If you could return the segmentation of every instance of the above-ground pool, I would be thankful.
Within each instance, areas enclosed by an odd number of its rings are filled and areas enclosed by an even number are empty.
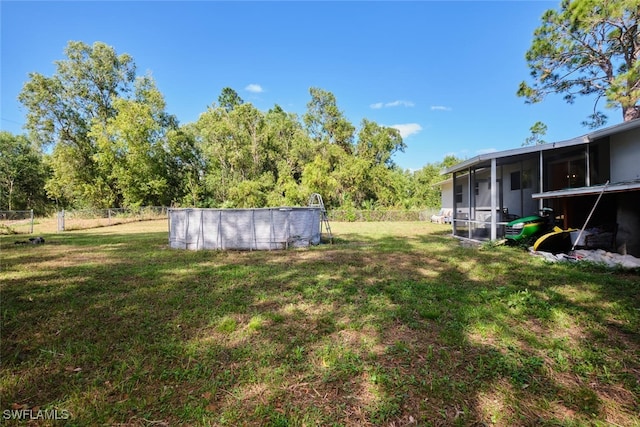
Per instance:
[[[321,229],[322,207],[282,207],[277,208],[243,209],[170,209],[168,213],[169,219],[169,244],[171,248],[197,250],[204,249],[261,250],[284,249],[291,247],[303,247],[320,244],[321,238]]]

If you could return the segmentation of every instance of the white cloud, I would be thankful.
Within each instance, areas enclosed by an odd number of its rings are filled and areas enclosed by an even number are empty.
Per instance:
[[[410,123],[406,124],[399,124],[391,125],[390,127],[398,130],[403,138],[405,138],[411,135],[419,133],[423,128],[418,124],[416,123]]]
[[[441,106],[431,106],[431,110],[434,111],[452,111],[452,109],[451,107]]]
[[[414,106],[414,103],[410,101],[398,100],[391,102],[385,104],[385,107],[395,107],[399,106],[412,107]]]
[[[397,107],[401,106],[408,107],[412,107],[416,104],[410,101],[401,100],[398,100],[394,101],[385,103],[381,102],[375,103],[370,105],[370,108],[375,109],[387,108],[392,107]]]
[[[264,91],[262,87],[258,84],[250,84],[244,88],[246,89],[244,90],[254,93],[261,93]]]

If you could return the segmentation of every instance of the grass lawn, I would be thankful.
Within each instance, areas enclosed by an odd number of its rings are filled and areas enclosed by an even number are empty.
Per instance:
[[[362,426],[371,425],[561,425],[640,426],[640,275],[636,272],[608,271],[595,266],[545,263],[516,248],[497,247],[465,248],[448,235],[448,227],[422,222],[392,223],[332,223],[336,243],[304,249],[266,252],[185,251],[168,249],[167,221],[151,221],[59,234],[44,234],[45,245],[14,245],[22,236],[0,236],[1,335],[0,424],[20,424],[8,419],[14,410],[35,417],[53,413],[69,417],[65,425],[171,426],[176,425]],[[29,423],[46,426],[55,422],[39,419]]]

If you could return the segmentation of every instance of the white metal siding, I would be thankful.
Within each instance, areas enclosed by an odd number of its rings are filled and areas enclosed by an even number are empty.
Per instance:
[[[640,180],[640,129],[636,129],[620,134],[611,136],[610,146],[611,152],[611,182],[613,183]]]

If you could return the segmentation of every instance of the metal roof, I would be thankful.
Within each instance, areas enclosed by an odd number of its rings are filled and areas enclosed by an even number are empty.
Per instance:
[[[638,128],[640,128],[640,119],[636,119],[628,122],[625,122],[586,134],[582,136],[563,141],[543,144],[493,152],[480,155],[443,170],[443,174],[461,171],[470,167],[485,164],[489,165],[492,159],[497,160],[516,157],[545,151],[586,144],[611,135]]]
[[[618,192],[640,190],[640,181],[630,181],[619,183],[611,184],[606,187],[603,185],[597,185],[586,187],[582,187],[535,193],[532,196],[533,199],[546,199],[566,197],[576,196],[595,195],[602,193],[614,193]]]

